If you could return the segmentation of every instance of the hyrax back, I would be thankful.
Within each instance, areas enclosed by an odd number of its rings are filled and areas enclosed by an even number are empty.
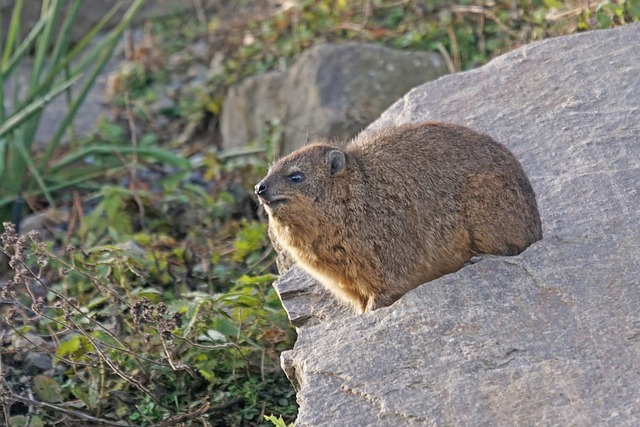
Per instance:
[[[505,147],[486,136],[461,126],[441,123],[424,123],[397,127],[359,136],[343,149],[323,143],[309,145],[281,159],[271,167],[267,177],[254,188],[269,217],[272,236],[305,269],[338,297],[363,312],[389,305],[418,285],[459,269],[475,254],[516,255],[543,236],[534,192],[519,162]]]

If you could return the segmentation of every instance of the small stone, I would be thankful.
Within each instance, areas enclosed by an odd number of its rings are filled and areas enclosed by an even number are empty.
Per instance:
[[[47,371],[53,368],[52,360],[51,356],[45,353],[36,351],[34,352],[29,352],[26,356],[23,363],[23,368],[28,371],[33,372],[40,372]]]
[[[196,59],[201,60],[206,60],[209,55],[209,44],[204,40],[201,39],[196,41],[189,46],[189,50]]]

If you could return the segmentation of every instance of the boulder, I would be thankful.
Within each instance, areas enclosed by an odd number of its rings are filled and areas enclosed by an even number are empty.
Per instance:
[[[295,266],[276,285],[293,322],[298,326],[298,339],[293,350],[282,354],[283,367],[297,389],[299,407],[298,426],[539,425],[589,426],[593,425],[640,426],[640,226],[640,23],[604,31],[590,32],[533,43],[499,57],[480,69],[445,77],[412,90],[367,129],[373,130],[410,122],[437,120],[459,123],[489,134],[509,147],[522,162],[537,193],[545,237],[518,256],[486,258],[409,292],[392,306],[357,316],[336,302]]]
[[[263,137],[273,123],[280,124],[283,129],[283,145],[279,154],[292,151],[310,140],[321,138],[350,138],[367,126],[395,101],[416,85],[432,80],[446,73],[446,66],[440,55],[435,53],[402,51],[377,45],[350,42],[343,44],[322,44],[309,49],[285,72],[276,71],[248,78],[231,88],[224,102],[220,126],[224,147],[228,149],[238,149]]]

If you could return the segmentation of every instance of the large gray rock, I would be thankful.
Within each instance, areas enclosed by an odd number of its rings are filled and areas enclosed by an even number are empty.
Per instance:
[[[228,149],[237,149],[251,142],[260,140],[274,122],[283,126],[284,143],[280,153],[292,151],[310,140],[321,138],[348,138],[355,135],[373,121],[390,105],[415,86],[434,79],[446,73],[446,67],[440,55],[434,53],[401,51],[373,44],[347,43],[343,44],[324,44],[309,49],[285,72],[273,72],[248,78],[231,88],[224,102],[221,120],[221,131],[224,147]]]
[[[537,193],[545,237],[517,257],[491,257],[415,289],[391,306],[362,316],[353,315],[333,301],[324,301],[317,284],[293,267],[279,285],[285,306],[299,326],[295,348],[283,355],[283,366],[298,389],[299,426],[536,425],[589,426],[595,425],[640,426],[640,189],[640,24],[615,29],[552,39],[522,47],[474,71],[448,76],[413,90],[383,114],[369,129],[377,129],[409,122],[439,120],[460,123],[489,134],[506,144],[522,162]]]

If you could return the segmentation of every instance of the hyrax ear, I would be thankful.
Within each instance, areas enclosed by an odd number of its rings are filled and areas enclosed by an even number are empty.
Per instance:
[[[331,175],[333,175],[343,170],[346,164],[346,160],[345,155],[342,151],[338,150],[330,150],[327,155],[327,162],[330,168]]]

